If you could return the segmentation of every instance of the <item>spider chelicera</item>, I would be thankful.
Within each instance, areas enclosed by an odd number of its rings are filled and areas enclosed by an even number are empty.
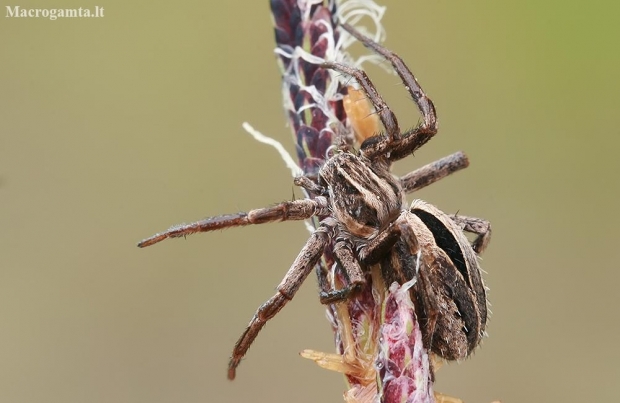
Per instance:
[[[386,284],[397,281],[401,284],[416,277],[412,295],[426,347],[443,358],[451,360],[464,358],[478,345],[484,333],[487,316],[487,299],[476,255],[484,250],[490,239],[490,223],[481,219],[446,214],[429,204],[417,199],[409,207],[405,207],[405,194],[423,187],[467,166],[467,158],[460,152],[430,164],[400,178],[394,177],[390,171],[391,163],[410,155],[437,133],[437,123],[434,105],[400,57],[363,35],[347,24],[341,26],[366,46],[390,62],[421,112],[422,121],[414,128],[401,134],[397,120],[364,71],[344,64],[328,62],[321,66],[354,77],[374,107],[386,132],[366,139],[357,151],[342,147],[325,162],[317,176],[300,176],[293,182],[317,197],[284,202],[271,207],[252,210],[248,212],[213,217],[173,227],[140,242],[138,247],[146,247],[166,239],[232,227],[291,220],[305,220],[314,216],[325,217],[314,231],[277,288],[276,294],[260,306],[234,348],[229,364],[228,377],[234,380],[236,368],[266,322],[277,314],[295,294],[321,257],[326,247],[332,245],[336,261],[344,272],[347,282],[341,289],[332,289],[325,278],[319,276],[320,302],[327,304],[345,300],[365,283],[365,276],[370,266],[379,264]],[[463,231],[477,234],[476,239],[470,244]]]

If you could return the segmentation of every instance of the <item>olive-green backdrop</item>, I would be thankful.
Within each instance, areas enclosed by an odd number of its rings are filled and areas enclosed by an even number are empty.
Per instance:
[[[226,366],[231,348],[257,306],[270,296],[309,234],[300,222],[231,230],[165,242],[142,251],[135,242],[172,224],[266,205],[293,197],[291,176],[273,149],[253,141],[240,127],[245,120],[294,150],[281,105],[280,79],[274,56],[272,27],[268,1],[104,1],[105,18],[51,20],[6,18],[6,5],[29,7],[93,7],[98,3],[63,0],[50,1],[3,3],[0,12],[0,402],[341,402],[344,385],[342,376],[322,370],[297,355],[304,348],[333,351],[331,331],[316,295],[316,279],[310,278],[294,300],[265,328],[239,369],[237,381],[226,381]],[[470,168],[417,194],[446,211],[486,217],[493,222],[493,239],[483,261],[493,313],[483,345],[470,360],[440,370],[436,389],[472,402],[609,402],[618,400],[620,244],[619,213],[620,4],[616,1],[388,1],[384,22],[388,35],[386,45],[403,56],[437,106],[441,133],[420,152],[395,167],[399,174],[460,149],[472,159]],[[372,65],[368,69],[405,127],[415,124],[419,116],[397,78]]]

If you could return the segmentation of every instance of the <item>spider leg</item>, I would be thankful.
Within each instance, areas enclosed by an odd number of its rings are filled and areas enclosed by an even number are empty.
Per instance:
[[[349,240],[340,239],[335,242],[333,250],[336,262],[343,271],[345,275],[343,288],[332,290],[324,270],[318,269],[319,286],[320,290],[319,296],[321,304],[330,304],[342,301],[348,299],[351,294],[358,290],[365,282],[364,274],[360,265],[353,253],[352,246]]]
[[[472,247],[477,254],[483,253],[490,241],[492,232],[490,222],[484,219],[459,215],[449,215],[450,218],[465,231],[478,235],[472,243]]]
[[[400,178],[402,189],[407,193],[417,191],[442,179],[449,175],[467,167],[469,163],[467,156],[463,153],[459,151],[422,167]]]
[[[324,195],[328,192],[324,187],[319,185],[316,181],[307,176],[300,176],[295,178],[294,179],[294,184],[299,187],[303,188],[311,194],[318,195]]]
[[[399,239],[401,235],[400,227],[399,225],[401,220],[400,216],[395,222],[390,224],[386,229],[382,231],[374,238],[359,248],[358,255],[361,261],[368,265],[376,264],[381,258],[383,258]]]
[[[366,73],[362,70],[345,64],[334,62],[324,62],[321,67],[334,70],[354,77],[363,89],[379,116],[379,117],[385,128],[387,136],[383,139],[390,142],[400,139],[400,129],[395,115],[389,108]]]
[[[236,369],[245,354],[267,321],[272,318],[285,306],[288,301],[292,299],[299,288],[320,258],[330,238],[331,228],[331,223],[324,221],[313,233],[300,252],[281,282],[277,287],[277,293],[259,307],[249,324],[235,345],[229,362],[228,373],[228,378],[231,380],[235,379]]]
[[[320,301],[324,304],[328,304],[345,300],[365,282],[363,271],[357,259],[365,265],[369,266],[377,263],[388,254],[389,250],[393,247],[401,235],[399,224],[398,220],[391,224],[370,241],[359,246],[357,250],[358,259],[354,255],[350,241],[343,239],[337,241],[334,248],[334,252],[337,263],[344,269],[346,275],[345,284],[341,289],[335,290],[331,290],[325,274],[319,270]]]
[[[344,24],[341,26],[364,45],[383,57],[390,62],[404,84],[422,114],[423,122],[415,128],[405,133],[400,141],[392,143],[389,139],[373,139],[361,147],[365,155],[371,158],[380,154],[384,154],[388,149],[392,150],[388,158],[393,161],[403,158],[412,153],[433,137],[437,131],[437,123],[435,107],[421,87],[413,74],[399,56],[364,35],[348,24]],[[400,135],[392,137],[398,139]]]
[[[402,189],[407,193],[413,192],[421,189],[446,177],[451,174],[468,167],[469,163],[467,156],[463,153],[459,151],[422,167],[400,178]],[[489,221],[479,218],[456,215],[450,215],[450,218],[460,226],[465,231],[479,235],[472,244],[474,251],[478,254],[482,253],[487,247],[491,237],[491,225]]]
[[[182,237],[199,232],[206,232],[233,227],[244,226],[252,224],[260,224],[280,221],[295,220],[303,220],[316,215],[328,215],[328,201],[323,197],[317,197],[313,199],[307,199],[283,202],[271,207],[252,210],[246,213],[239,213],[207,218],[193,223],[174,226],[164,232],[156,234],[139,242],[137,246],[142,248],[152,245],[168,238],[173,238]]]
[[[365,47],[369,48],[383,57],[390,62],[401,79],[417,105],[423,117],[424,121],[423,127],[430,128],[436,126],[436,115],[434,105],[422,89],[417,80],[401,58],[393,52],[362,34],[349,24],[343,23],[342,27],[362,43]]]

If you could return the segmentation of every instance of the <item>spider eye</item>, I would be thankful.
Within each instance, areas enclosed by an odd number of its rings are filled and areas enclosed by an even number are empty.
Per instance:
[[[365,149],[374,145],[379,142],[382,138],[382,136],[374,136],[367,138],[362,144],[361,143],[360,150],[365,150]]]

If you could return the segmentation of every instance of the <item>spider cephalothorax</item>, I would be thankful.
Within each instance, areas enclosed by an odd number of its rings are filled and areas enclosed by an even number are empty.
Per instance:
[[[399,215],[402,208],[402,189],[399,182],[383,164],[373,164],[367,159],[348,152],[341,152],[328,159],[319,172],[320,182],[326,183],[331,203],[331,209],[334,216],[352,235],[368,239],[375,236]]]
[[[419,199],[405,209],[404,196],[467,166],[467,158],[461,153],[455,153],[398,179],[390,173],[390,164],[409,155],[426,143],[437,131],[435,109],[411,72],[398,56],[362,35],[347,24],[342,24],[344,28],[362,43],[388,60],[399,75],[422,115],[422,123],[410,130],[401,134],[396,118],[363,71],[340,63],[324,63],[322,67],[352,76],[363,89],[385,128],[385,134],[368,138],[357,153],[346,151],[335,152],[320,169],[318,177],[302,176],[295,179],[295,183],[317,197],[280,203],[274,206],[242,213],[213,217],[185,225],[175,226],[140,242],[137,246],[144,247],[168,238],[232,227],[289,220],[303,220],[313,217],[324,217],[300,252],[278,287],[276,294],[260,306],[234,348],[230,362],[228,376],[233,380],[238,364],[266,322],[278,313],[294,295],[320,258],[328,245],[333,246],[334,257],[347,282],[341,289],[332,290],[327,280],[319,275],[320,299],[322,303],[335,303],[345,300],[365,283],[365,275],[371,266],[380,265],[386,285],[396,281],[402,284],[415,278],[412,296],[426,348],[446,359],[460,359],[465,357],[479,344],[485,329],[487,315],[486,296],[476,256],[487,246],[491,232],[489,223],[480,219],[446,214]],[[479,235],[471,246],[463,230]]]

